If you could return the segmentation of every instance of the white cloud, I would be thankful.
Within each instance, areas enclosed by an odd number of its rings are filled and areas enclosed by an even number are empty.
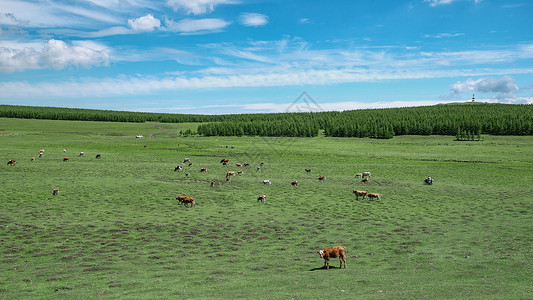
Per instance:
[[[515,79],[509,76],[504,76],[500,78],[490,77],[486,77],[475,79],[470,78],[465,81],[459,81],[449,86],[452,93],[458,95],[465,92],[497,93],[496,98],[514,98],[515,94],[519,89],[516,83]]]
[[[434,7],[436,6],[450,4],[454,2],[460,1],[462,0],[425,0],[423,1],[429,3],[430,6]],[[473,0],[474,1],[475,4],[482,2],[484,0]],[[467,1],[473,1],[471,0],[469,0]]]
[[[426,34],[422,37],[427,38],[437,38],[439,39],[444,38],[448,38],[462,36],[466,35],[463,33],[457,33],[453,34],[447,33],[440,33],[438,34]]]
[[[240,17],[240,23],[246,26],[263,26],[267,24],[268,22],[268,16],[262,14],[256,13],[242,13]]]
[[[60,40],[49,40],[43,49],[40,55],[40,61],[47,66],[57,70],[62,69],[70,65],[88,67],[102,65],[108,65],[109,61],[109,56],[107,52],[95,50],[85,47],[73,45],[71,46]]]
[[[218,32],[226,27],[231,23],[221,19],[206,18],[204,19],[184,19],[177,22],[168,19],[165,21],[167,30],[175,32],[179,32],[182,34],[202,34],[209,33]]]
[[[214,11],[215,6],[221,4],[235,4],[239,2],[232,0],[167,0],[167,5],[171,6],[175,11],[181,10],[185,10],[188,14],[192,14],[196,15],[208,13]]]
[[[458,0],[425,0],[423,1],[429,3],[430,6],[436,6],[445,4],[449,4]]]
[[[75,66],[89,67],[93,66],[108,65],[109,61],[109,54],[104,46],[95,42],[89,41],[79,41],[71,45],[69,45],[62,41],[53,39],[44,44],[30,43],[23,44],[11,43],[0,43],[0,72],[14,72],[32,69],[52,68],[58,70],[62,69],[70,65]]]
[[[16,49],[5,47],[0,46],[0,72],[7,73],[21,71],[28,69],[40,69],[39,60],[39,56],[37,52],[32,48],[28,48]]]
[[[155,29],[160,27],[161,23],[158,19],[153,17],[151,14],[146,14],[148,15],[135,19],[129,19],[128,22],[129,26],[135,31],[142,32],[149,32],[155,30]]]

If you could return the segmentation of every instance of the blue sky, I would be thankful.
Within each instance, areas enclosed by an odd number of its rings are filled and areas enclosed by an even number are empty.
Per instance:
[[[469,100],[474,93],[477,101],[511,103],[533,103],[533,0],[377,0],[373,1],[253,0],[0,0],[0,104],[9,104],[155,112],[213,114],[232,113],[283,112],[305,91],[321,110],[335,110],[426,105]]]

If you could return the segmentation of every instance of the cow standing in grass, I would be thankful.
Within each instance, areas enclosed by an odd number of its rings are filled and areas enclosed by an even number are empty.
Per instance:
[[[368,195],[367,193],[367,198],[370,199],[376,199],[381,200],[380,195],[376,193],[369,193]]]
[[[54,196],[59,194],[59,188],[58,190],[57,188],[53,190],[53,194]]]
[[[266,199],[267,197],[266,195],[262,195],[258,197],[257,201],[259,202],[266,203]]]
[[[7,163],[7,165],[15,166],[16,164],[16,160],[9,160]]]
[[[346,247],[342,246],[336,246],[334,247],[330,247],[317,251],[317,253],[319,253],[321,258],[324,258],[324,265],[328,270],[329,268],[329,259],[339,257],[340,261],[340,267],[341,269],[344,261],[344,268],[346,268]]]
[[[353,192],[355,195],[357,201],[360,196],[363,198],[363,201],[367,195],[367,191],[361,190],[353,190]]]

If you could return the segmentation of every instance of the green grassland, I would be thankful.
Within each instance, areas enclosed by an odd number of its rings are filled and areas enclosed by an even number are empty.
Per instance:
[[[0,299],[29,298],[52,299],[87,298],[177,299],[186,298],[319,299],[339,297],[351,299],[527,299],[533,294],[533,136],[483,136],[483,141],[461,142],[450,136],[398,136],[388,140],[326,137],[299,138],[233,137],[179,137],[177,131],[196,128],[199,123],[126,123],[6,119],[0,118],[0,177],[2,189],[0,196]],[[332,259],[330,271],[325,269],[316,250],[335,245],[347,246],[347,269],[340,269],[338,259]],[[381,194],[381,200],[355,200],[353,188]],[[187,208],[175,201],[178,194],[196,198],[196,207]],[[354,175],[364,171],[372,172],[371,182],[365,186]],[[225,182],[225,172],[242,170],[244,174]],[[435,185],[423,185],[423,179],[429,175],[435,179]],[[267,194],[267,204],[256,202],[260,194]],[[224,157],[231,160],[227,168],[219,163]],[[5,165],[10,158],[17,160],[16,166]],[[265,178],[272,181],[271,187],[260,184]],[[234,164],[247,162],[252,166],[240,168]],[[194,165],[182,164],[184,158],[190,158]],[[184,165],[184,171],[174,172],[176,165]],[[44,157],[38,158],[38,149],[45,149]],[[320,175],[328,176],[325,182],[317,182]],[[54,188],[61,190],[58,196],[51,195]],[[292,180],[299,180],[299,186],[291,187]],[[210,188],[210,180],[215,180],[217,186]],[[255,170],[264,161],[261,173]],[[199,173],[204,166],[208,173]]]

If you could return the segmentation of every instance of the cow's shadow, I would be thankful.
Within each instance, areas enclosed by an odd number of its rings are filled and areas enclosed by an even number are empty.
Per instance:
[[[318,268],[313,268],[308,271],[328,270],[326,268],[326,267],[327,266],[323,266]],[[330,269],[342,269],[342,267],[338,267],[332,266],[330,264]]]

